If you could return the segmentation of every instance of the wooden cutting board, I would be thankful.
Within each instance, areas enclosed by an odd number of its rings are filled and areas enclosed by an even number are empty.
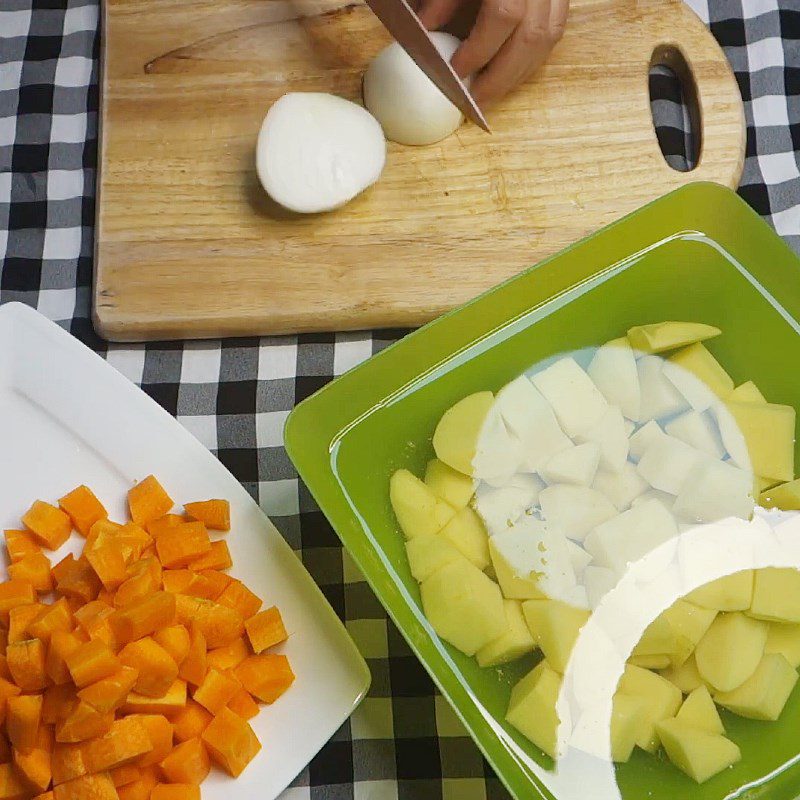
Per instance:
[[[254,170],[254,147],[260,124],[271,103],[286,91],[329,91],[357,101],[363,69],[389,38],[365,5],[334,0],[105,0],[101,146],[95,273],[95,319],[99,333],[114,341],[203,337],[417,325],[426,322],[652,199],[691,180],[709,180],[735,187],[742,171],[745,137],[742,103],[732,72],[708,30],[679,0],[573,0],[568,32],[539,76],[489,113],[492,136],[468,125],[440,144],[419,148],[390,145],[385,172],[378,184],[347,206],[328,215],[296,216],[274,205],[261,189]],[[647,72],[653,60],[692,72],[703,137],[700,164],[690,174],[673,171],[663,160],[652,125]]]

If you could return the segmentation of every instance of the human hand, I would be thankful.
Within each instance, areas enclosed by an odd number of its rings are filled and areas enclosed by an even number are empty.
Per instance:
[[[534,73],[540,67],[563,34],[568,12],[569,0],[480,0],[481,4],[472,29],[451,60],[453,68],[460,77],[474,75],[470,92],[480,107],[484,108],[499,100]],[[468,0],[422,0],[417,13],[427,30],[437,30],[448,23]]]

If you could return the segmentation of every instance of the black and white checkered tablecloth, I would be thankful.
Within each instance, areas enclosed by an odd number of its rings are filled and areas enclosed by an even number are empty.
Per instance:
[[[96,337],[89,322],[97,132],[98,7],[95,0],[0,0],[0,302],[24,301],[65,327],[147,392],[211,449],[257,499],[301,557],[367,658],[374,678],[370,696],[288,790],[285,798],[472,800],[508,797],[345,554],[329,525],[299,482],[282,445],[282,427],[291,407],[320,387],[401,335],[400,331],[140,345],[107,345]],[[800,175],[796,151],[800,144],[800,0],[689,0],[723,46],[735,70],[745,102],[748,127],[747,159],[740,194],[800,251]],[[685,119],[671,82],[662,76],[653,76],[659,137],[674,163],[681,163],[686,146]]]

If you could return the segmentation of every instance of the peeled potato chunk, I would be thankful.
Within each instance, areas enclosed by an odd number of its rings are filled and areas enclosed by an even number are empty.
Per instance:
[[[505,599],[503,603],[508,628],[500,637],[479,649],[476,654],[476,659],[481,667],[494,666],[512,661],[534,650],[536,645],[523,616],[520,601]]]
[[[741,753],[737,745],[721,735],[713,734],[687,725],[675,719],[665,719],[657,725],[658,734],[670,760],[682,771],[698,783],[702,783],[741,759]]]
[[[556,710],[556,704],[560,690],[561,676],[548,665],[547,661],[542,661],[513,687],[505,719],[551,758],[555,758],[559,720]]]
[[[426,465],[425,482],[437,496],[446,502],[456,510],[463,508],[468,504],[475,491],[475,483],[474,479],[455,470],[438,459],[433,459]]]
[[[457,402],[442,415],[433,435],[433,446],[438,459],[457,471],[467,476],[472,476],[472,464],[482,426],[494,403],[494,397],[491,392],[481,391],[470,395]]]
[[[566,669],[573,646],[581,629],[591,615],[588,610],[577,608],[559,600],[549,599],[542,599],[523,602],[522,609],[530,631],[552,668],[562,674]]]
[[[611,755],[614,762],[623,763],[629,760],[637,740],[641,736],[647,724],[647,704],[642,697],[619,692],[614,696],[611,724]]]
[[[670,321],[634,327],[628,330],[627,336],[633,348],[645,353],[659,353],[712,338],[720,335],[721,330],[713,326],[701,323]]]
[[[720,611],[741,611],[749,609],[752,601],[754,580],[754,570],[744,570],[739,572],[724,576],[697,588],[686,596],[685,600],[705,608]]]
[[[692,691],[684,701],[676,716],[677,720],[691,727],[696,728],[715,734],[724,735],[725,729],[716,707],[714,700],[705,686],[700,686]]]
[[[652,753],[656,752],[660,743],[659,735],[656,726],[658,722],[674,716],[681,705],[682,696],[679,689],[660,675],[634,665],[628,664],[619,683],[618,692],[633,695],[642,699],[646,707],[644,718],[636,743],[641,748]]]
[[[390,501],[397,520],[406,538],[410,539],[420,535],[437,533],[455,514],[455,510],[435,495],[428,486],[407,470],[399,469],[390,478]]]
[[[753,674],[743,683],[731,691],[717,693],[715,699],[717,703],[739,715],[747,718],[773,721],[778,719],[798,679],[798,673],[780,653],[772,653],[764,656]]]
[[[705,635],[698,644],[695,653],[698,670],[702,678],[718,691],[727,692],[739,686],[754,673],[763,655],[769,626],[762,621],[753,619],[740,612],[733,612],[719,615],[714,621]]]
[[[792,568],[763,568],[755,571],[754,585],[752,602],[748,613],[755,618],[776,622],[800,623],[800,571]]]

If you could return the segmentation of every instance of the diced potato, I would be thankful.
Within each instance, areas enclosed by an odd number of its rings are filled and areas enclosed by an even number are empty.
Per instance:
[[[673,507],[673,512],[685,520],[698,523],[711,522],[731,516],[750,520],[754,508],[753,491],[753,478],[750,472],[721,461],[705,461],[697,464],[687,475],[681,487]]]
[[[626,337],[608,342],[597,349],[587,369],[588,374],[610,405],[618,407],[624,416],[631,420],[638,420],[641,403],[641,394],[634,353]]]
[[[656,489],[677,495],[686,481],[688,475],[697,464],[707,459],[704,454],[680,440],[665,434],[655,438],[639,460],[637,468],[640,474]]]
[[[417,581],[421,583],[440,568],[448,564],[463,558],[462,554],[447,540],[436,534],[425,534],[408,540],[405,545],[411,573]]]
[[[438,497],[446,502],[450,506],[457,510],[466,506],[474,494],[475,488],[475,481],[472,477],[462,474],[438,459],[433,459],[427,463],[425,475],[425,482]]]
[[[555,709],[561,685],[561,676],[552,669],[546,661],[542,661],[513,687],[506,716],[506,720],[549,756],[555,759],[558,728],[560,721]]]
[[[720,611],[741,611],[749,609],[752,601],[754,580],[754,570],[743,570],[720,578],[705,584],[692,591],[685,597],[687,601],[704,608]]]
[[[718,336],[722,332],[718,328],[702,323],[669,321],[632,327],[628,331],[627,336],[633,348],[644,353],[658,353],[682,347]]]
[[[665,425],[665,432],[669,435],[684,442],[694,448],[711,456],[716,459],[722,459],[725,453],[716,423],[709,415],[694,410],[690,410],[672,420]]]
[[[481,519],[471,507],[467,506],[458,511],[455,515],[442,529],[438,535],[454,546],[479,569],[483,570],[489,565],[490,559],[487,534]]]
[[[529,379],[523,375],[503,387],[497,394],[496,403],[501,416],[511,432],[521,441],[524,452],[524,467],[532,471],[537,471],[557,453],[572,446],[570,439],[565,435],[558,422],[551,406]]]
[[[503,604],[508,628],[500,637],[479,649],[476,654],[476,659],[481,667],[494,666],[512,661],[534,650],[536,645],[523,616],[520,601],[504,599]]]
[[[401,469],[392,474],[390,481],[390,499],[393,510],[400,526],[407,539],[420,535],[437,533],[455,514],[455,510],[438,498],[428,486],[407,470]]]
[[[676,720],[686,725],[714,734],[725,735],[725,729],[713,700],[707,688],[703,685],[692,691],[684,701],[676,716]]]
[[[665,434],[659,423],[652,419],[639,428],[630,436],[629,443],[629,456],[632,461],[638,462],[653,442],[660,436]]]
[[[611,755],[614,762],[623,763],[629,760],[637,741],[643,734],[643,730],[647,725],[647,705],[643,697],[617,692],[614,698],[611,721]]]
[[[767,403],[759,404],[736,402],[729,402],[726,407],[734,419],[746,441],[753,472],[757,475],[782,481],[791,481],[794,477],[794,445],[796,412],[792,406]]]
[[[634,464],[626,462],[619,473],[614,473],[607,470],[598,469],[592,487],[606,496],[620,512],[627,510],[636,498],[648,490],[649,484],[639,474]]]
[[[592,484],[600,461],[600,446],[594,442],[588,442],[562,451],[553,456],[540,471],[541,476],[548,484],[561,483],[588,486]]]
[[[517,473],[506,486],[498,488],[483,483],[478,486],[474,502],[474,508],[482,519],[490,536],[506,530],[521,517],[523,513],[537,502],[541,490],[545,488],[544,482],[536,475]]]
[[[665,376],[663,359],[654,355],[645,355],[637,361],[637,368],[641,392],[641,403],[639,421],[644,422],[670,417],[687,409],[688,405],[684,397]]]
[[[665,654],[654,654],[650,655],[634,655],[630,656],[627,663],[643,668],[659,670],[669,667],[670,663],[670,656]]]
[[[753,619],[740,612],[732,612],[718,615],[696,647],[695,654],[698,670],[703,679],[719,692],[731,691],[748,679],[755,671],[763,655],[769,626],[761,621]]]
[[[493,486],[502,487],[508,483],[522,466],[525,454],[524,447],[520,440],[506,425],[496,405],[489,410],[479,433],[472,462],[472,476],[486,482]]]
[[[648,752],[655,753],[660,742],[656,727],[658,722],[674,716],[677,712],[682,700],[681,692],[671,683],[657,673],[628,664],[619,683],[618,692],[639,697],[644,701],[646,708],[643,723],[636,741],[637,745]]]
[[[726,398],[734,389],[733,381],[718,361],[708,350],[704,345],[699,342],[688,346],[673,354],[669,359],[670,364],[680,367],[692,374],[705,384],[720,399]]]
[[[562,429],[568,436],[573,437],[590,429],[602,416],[608,406],[606,399],[587,374],[572,357],[564,357],[532,376],[532,382],[550,404]]]
[[[439,636],[467,655],[472,655],[479,649],[503,634],[507,627],[500,588],[466,558],[444,566],[425,580],[420,587],[423,608],[428,621]]]
[[[585,548],[592,555],[596,565],[608,567],[620,576],[627,570],[629,564],[639,560],[654,548],[676,536],[678,531],[674,518],[658,500],[649,500],[638,504],[610,520],[599,525],[586,537]]]
[[[610,405],[603,415],[592,427],[576,436],[576,442],[594,442],[600,447],[600,466],[614,473],[619,473],[627,461],[629,450],[628,436],[624,418],[619,408]]]
[[[674,648],[671,653],[671,662],[672,666],[678,667],[687,661],[702,638],[708,630],[719,612],[713,609],[707,609],[684,600],[680,599],[662,614],[669,622],[674,635]]]
[[[759,498],[759,504],[765,508],[777,508],[786,511],[795,511],[800,510],[800,479],[796,479],[768,488],[760,493]]]
[[[562,674],[566,669],[573,646],[581,629],[591,615],[588,610],[578,608],[556,599],[542,599],[523,602],[522,610],[531,633],[552,668]]]
[[[538,527],[543,535],[545,526],[543,522],[533,519],[525,520],[523,525],[511,528],[502,533],[498,533],[489,540],[489,549],[496,576],[505,597],[511,599],[526,599],[539,598],[543,596],[538,584],[540,574],[542,554],[537,547],[538,538],[529,534]]]
[[[539,500],[543,513],[549,524],[561,531],[569,538],[581,542],[594,527],[617,516],[617,511],[613,504],[601,493],[587,487],[572,486],[565,484],[556,484],[546,488],[540,493]]]
[[[673,684],[683,693],[687,694],[699,687],[705,685],[697,668],[696,661],[693,653],[684,663],[679,666],[671,666],[661,672],[662,676]]]
[[[662,614],[655,618],[645,630],[632,652],[632,657],[642,657],[663,656],[667,658],[667,663],[662,666],[669,665],[669,655],[675,650],[675,633],[666,615]]]
[[[796,670],[800,665],[800,625],[795,625],[780,623],[772,623],[769,627],[765,649],[765,654],[780,653]]]
[[[747,718],[773,721],[778,719],[798,679],[798,674],[789,662],[779,652],[764,655],[753,675],[731,691],[717,693],[715,699],[717,703],[737,714]]]
[[[475,455],[477,442],[485,419],[494,403],[494,397],[491,392],[485,391],[472,394],[462,399],[445,412],[438,423],[433,436],[433,446],[439,460],[456,470],[466,475],[472,475],[472,463]]]
[[[753,381],[747,381],[734,389],[729,396],[727,400],[738,402],[767,403],[766,399]]]
[[[755,570],[752,602],[748,614],[756,618],[776,622],[800,623],[800,570],[789,568],[775,568],[771,567]]]
[[[669,758],[677,767],[698,783],[702,783],[742,759],[738,746],[725,737],[687,726],[676,719],[663,720],[656,728]]]

